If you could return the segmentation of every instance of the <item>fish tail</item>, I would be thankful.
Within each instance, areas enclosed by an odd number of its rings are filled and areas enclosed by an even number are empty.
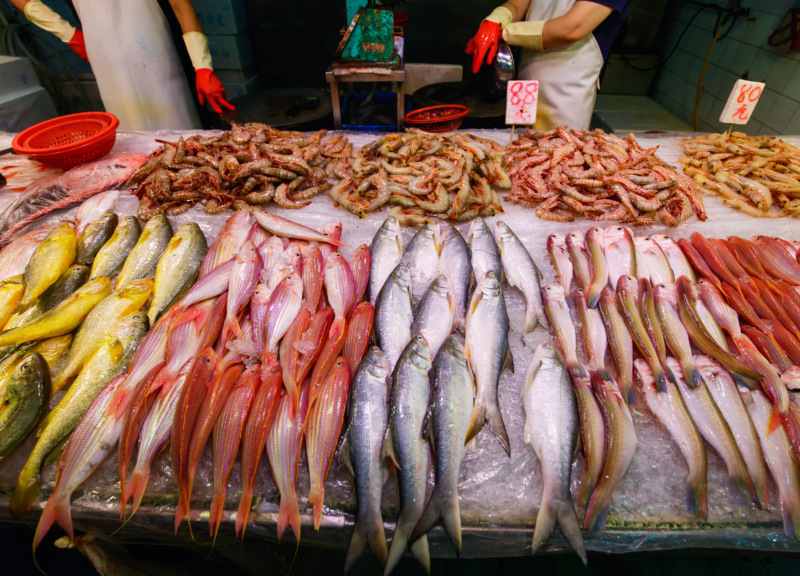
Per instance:
[[[539,321],[538,316],[536,310],[533,306],[528,305],[526,308],[524,334],[532,332],[536,329]]]
[[[796,459],[800,461],[800,408],[790,403],[787,413],[779,415],[794,450]]]
[[[664,369],[658,361],[654,362],[653,363],[652,367],[654,374],[658,392],[667,392],[668,389],[667,384],[667,377],[666,373]],[[670,373],[674,381],[674,375],[670,372]],[[666,368],[669,370],[669,367]]]
[[[387,546],[382,517],[379,510],[374,518],[363,518],[359,517],[356,521],[352,537],[347,551],[344,572],[346,575],[353,568],[358,560],[363,554],[368,544],[372,554],[382,566],[386,564],[387,558]]]
[[[336,342],[340,340],[346,329],[346,321],[344,318],[340,318],[333,321],[330,328],[329,333],[329,337],[331,341]]]
[[[567,368],[569,373],[572,378],[584,379],[588,379],[589,375],[583,366],[577,361],[567,362]]]
[[[296,495],[291,498],[281,498],[279,511],[278,524],[278,534],[279,542],[288,524],[291,527],[299,544],[300,538],[300,526],[299,507]]]
[[[495,402],[491,405],[487,406],[486,413],[486,417],[489,427],[507,454],[510,456],[511,454],[510,442],[506,430],[499,408]]]
[[[578,500],[579,506],[586,508],[588,506],[589,500],[596,486],[597,478],[593,477],[587,466],[582,479],[578,494]]]
[[[684,373],[685,371],[686,381],[690,386],[695,387],[700,386],[703,382],[702,376],[699,370],[696,366],[694,362],[690,357],[685,363],[683,367]]]
[[[785,499],[781,498],[781,506],[784,529],[786,535],[799,541],[797,529],[800,524],[800,502],[797,498],[797,494],[794,494]]]
[[[620,386],[623,398],[628,406],[635,406],[638,400],[636,394],[634,387],[631,381],[626,378],[624,379],[620,379]]]
[[[587,556],[577,517],[572,502],[558,501],[551,498],[544,498],[537,516],[532,544],[532,553],[536,552],[549,538],[554,533],[557,523],[565,538],[586,566]]]
[[[445,531],[454,547],[458,556],[460,556],[462,542],[460,512],[457,492],[455,490],[446,492],[433,494],[425,510],[411,535],[410,542],[415,542],[433,528],[439,519],[443,520]]]
[[[175,519],[175,533],[177,534],[180,525],[185,518],[188,518],[189,509],[188,502],[188,497],[185,493],[184,489],[180,487],[179,494],[179,498],[178,503],[176,508]]]
[[[384,570],[384,576],[388,576],[394,569],[406,552],[410,535],[410,531],[401,523],[402,516],[398,521],[392,540]]]
[[[475,438],[484,426],[486,418],[486,407],[484,403],[476,402],[473,408],[466,438],[466,443],[468,443]]]
[[[312,490],[307,499],[308,502],[312,504],[313,509],[314,529],[318,532],[321,521],[322,510],[324,499],[324,492],[321,490]]]
[[[133,498],[131,517],[135,514],[143,498],[144,491],[147,486],[149,478],[150,471],[149,466],[143,470],[135,469],[132,476],[128,483],[129,487],[129,494],[132,494]]]
[[[602,290],[605,286],[600,284],[593,281],[590,287],[589,293],[587,295],[587,303],[590,308],[595,308],[597,305],[601,296]]]
[[[426,574],[430,575],[430,555],[427,537],[427,535],[422,535],[420,539],[413,543],[410,548],[411,555],[419,562],[424,569]]]
[[[9,504],[10,515],[16,520],[21,519],[31,508],[38,498],[40,490],[39,472],[31,473],[27,465],[20,474]]]
[[[224,329],[230,334],[234,335],[238,339],[244,339],[243,335],[241,331],[241,328],[238,323],[235,319],[227,319],[225,322]]]
[[[707,519],[707,479],[704,475],[702,478],[687,478],[685,489],[685,502],[687,511],[691,512],[697,518]]]
[[[209,512],[209,532],[211,537],[215,540],[218,532],[224,509],[226,491],[224,487],[221,491],[215,492],[212,499]]]
[[[728,498],[731,503],[747,506],[757,503],[757,498],[749,474],[744,470],[738,472],[734,472],[729,475],[727,483],[727,488]]]
[[[235,525],[235,530],[237,537],[239,534],[240,529],[242,533],[242,538],[244,538],[244,534],[248,520],[253,496],[253,487],[251,486],[244,490],[243,492],[238,510],[236,514]]]
[[[34,552],[55,521],[66,531],[69,536],[70,540],[74,539],[73,525],[72,524],[69,499],[57,498],[54,493],[47,502],[42,512],[36,531],[33,544]]]
[[[591,500],[588,506],[584,520],[584,530],[591,532],[602,532],[605,527],[609,510],[609,504],[607,503],[598,508],[594,500]]]

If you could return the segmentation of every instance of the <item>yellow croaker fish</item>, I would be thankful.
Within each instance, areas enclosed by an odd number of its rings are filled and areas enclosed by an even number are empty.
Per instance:
[[[86,317],[77,331],[65,365],[55,376],[52,383],[53,393],[57,393],[61,389],[79,373],[87,359],[95,351],[105,335],[115,326],[119,319],[139,310],[143,307],[152,292],[153,282],[149,277],[131,282],[121,289],[116,291],[97,304]]]
[[[40,488],[39,476],[45,460],[54,452],[59,453],[62,446],[75,428],[95,396],[115,377],[127,368],[134,353],[149,327],[147,316],[142,312],[137,312],[120,320],[87,361],[83,369],[65,396],[46,418],[40,427],[41,432],[36,445],[21,472],[10,503],[10,512],[14,518],[21,518],[31,507],[38,497]]]
[[[22,298],[25,288],[23,275],[16,275],[0,282],[0,326],[4,326],[12,316]]]
[[[0,332],[0,346],[13,345],[67,334],[77,328],[83,320],[96,305],[111,293],[109,278],[101,277],[84,285],[51,310],[43,314],[33,321],[20,327]]]
[[[74,262],[76,254],[77,238],[74,230],[68,225],[64,224],[53,229],[42,242],[31,257],[24,271],[25,292],[19,304],[20,309],[23,310],[31,306],[44,291],[58,280],[61,275]]]
[[[16,369],[26,358],[35,353],[40,354],[47,364],[50,371],[52,371],[53,367],[69,348],[72,338],[71,334],[56,337],[25,345],[11,355],[0,363],[0,406],[2,406],[3,400],[11,375]]]

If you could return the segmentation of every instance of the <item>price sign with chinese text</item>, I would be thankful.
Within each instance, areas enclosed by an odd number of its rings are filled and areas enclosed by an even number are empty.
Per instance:
[[[760,82],[755,82],[739,79],[736,82],[723,110],[720,120],[721,123],[732,124],[746,124],[749,120],[756,105],[764,89],[765,84]]]
[[[514,80],[507,83],[506,124],[513,124],[530,125],[534,124],[536,117],[538,98],[538,81],[524,81]]]

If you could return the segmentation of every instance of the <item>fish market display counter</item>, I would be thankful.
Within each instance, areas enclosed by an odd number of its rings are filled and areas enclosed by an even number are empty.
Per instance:
[[[583,534],[588,551],[623,552],[685,548],[733,548],[766,551],[800,551],[800,543],[784,535],[778,494],[771,479],[769,487],[770,510],[757,510],[730,503],[726,494],[727,476],[723,462],[710,450],[708,458],[708,520],[696,520],[685,511],[684,497],[685,462],[671,437],[654,419],[642,402],[631,409],[639,442],[632,465],[614,495],[605,532]],[[463,557],[491,557],[529,554],[536,515],[542,498],[542,470],[532,447],[523,443],[524,412],[520,396],[524,377],[535,347],[553,338],[541,327],[524,338],[520,336],[526,304],[520,292],[510,287],[506,295],[511,325],[510,344],[516,371],[503,371],[499,387],[499,402],[511,444],[510,458],[486,427],[478,436],[476,450],[467,453],[461,467],[459,491],[463,533]],[[298,487],[302,525],[301,544],[345,549],[350,539],[356,507],[354,485],[346,465],[335,456],[326,484],[324,517],[319,531],[314,531],[310,505],[306,502],[309,480],[305,455],[301,460]],[[141,508],[111,539],[122,541],[153,542],[195,546],[185,522],[173,537],[177,488],[171,472],[169,449],[156,459]],[[661,227],[633,231],[638,236],[662,232],[678,239],[698,230],[708,237],[770,235],[800,241],[800,224],[790,218],[756,220],[721,205],[715,198],[706,198],[707,222],[692,219],[676,229]],[[121,528],[116,450],[78,490],[73,498],[72,515],[76,528],[109,535]],[[369,242],[386,216],[385,209],[360,219],[334,206],[327,196],[318,196],[308,208],[292,211],[269,205],[267,210],[317,229],[332,219],[343,222],[342,241],[353,247]],[[545,249],[548,234],[576,229],[586,232],[594,222],[553,223],[537,219],[532,210],[504,203],[505,212],[487,221],[505,220],[526,246],[548,283],[555,277]],[[257,518],[247,526],[245,550],[255,553],[259,539],[276,540],[279,496],[265,457],[257,475],[254,504]],[[193,494],[192,529],[197,543],[211,543],[205,528],[214,485],[210,441],[199,468]],[[238,461],[231,474],[224,518],[215,547],[232,558],[240,553],[241,544],[234,535],[233,517],[239,501],[241,481]],[[0,521],[10,521],[8,502],[18,475],[35,441],[32,437],[0,464]],[[180,134],[163,130],[157,133],[120,133],[114,150],[148,153],[159,147],[154,139],[175,141]],[[210,243],[230,213],[210,216],[194,208],[170,219],[175,227],[190,221],[198,222]],[[643,148],[659,145],[658,156],[675,165],[682,152],[677,134],[640,136]],[[397,481],[391,476],[384,489],[383,504],[386,533],[390,539],[398,508]],[[57,466],[45,468],[39,504],[23,521],[35,527],[42,506],[52,491]],[[455,552],[440,527],[428,534],[433,557],[453,557]],[[136,214],[137,198],[123,193],[115,210],[120,216]],[[570,551],[559,532],[545,545],[543,552]],[[584,466],[583,455],[578,455],[573,466],[572,491],[575,496]],[[475,131],[504,145],[509,142],[510,131]],[[347,133],[356,148],[377,138],[379,134]],[[68,218],[75,213],[76,206],[46,218]],[[13,193],[0,191],[0,202],[8,202]],[[403,229],[404,243],[412,237],[414,229]],[[354,248],[343,248],[342,252],[348,259]],[[465,235],[469,224],[457,226]],[[294,542],[288,531],[283,541]]]

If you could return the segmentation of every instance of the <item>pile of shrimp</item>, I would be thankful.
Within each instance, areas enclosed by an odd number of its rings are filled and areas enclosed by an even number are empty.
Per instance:
[[[598,129],[591,131],[560,127],[547,133],[528,130],[509,145],[505,163],[513,167],[509,172],[512,183],[511,191],[506,200],[524,207],[535,208],[537,217],[549,221],[570,222],[579,217],[597,221],[615,221],[633,226],[647,226],[659,223],[669,226],[678,226],[695,214],[701,220],[707,220],[703,202],[693,181],[677,171],[654,154],[657,148],[643,149],[632,134],[623,139]]]
[[[800,149],[772,137],[760,136],[752,137],[740,132],[734,132],[683,139],[684,154],[679,161],[685,164],[684,172],[693,178],[701,191],[710,195],[719,195],[723,204],[754,217],[800,217]]]
[[[498,194],[492,187],[511,189],[511,181],[503,163],[507,150],[492,140],[464,133],[432,134],[410,128],[406,134],[388,134],[361,148],[352,161],[350,174],[331,189],[328,194],[338,205],[360,217],[387,204],[395,206],[389,211],[402,225],[413,226],[428,222],[436,217],[462,222],[503,212]]]
[[[145,164],[133,174],[126,185],[135,186],[134,192],[139,199],[138,218],[147,220],[157,213],[176,215],[185,212],[195,204],[203,205],[207,214],[218,214],[229,208],[239,210],[272,202],[284,208],[299,209],[309,204],[313,197],[331,188],[328,178],[346,178],[353,147],[343,135],[336,135],[323,142],[327,130],[322,130],[308,136],[300,132],[279,130],[261,123],[241,124],[232,124],[232,130],[210,137],[196,135],[176,142],[157,141],[163,145],[152,153]]]

